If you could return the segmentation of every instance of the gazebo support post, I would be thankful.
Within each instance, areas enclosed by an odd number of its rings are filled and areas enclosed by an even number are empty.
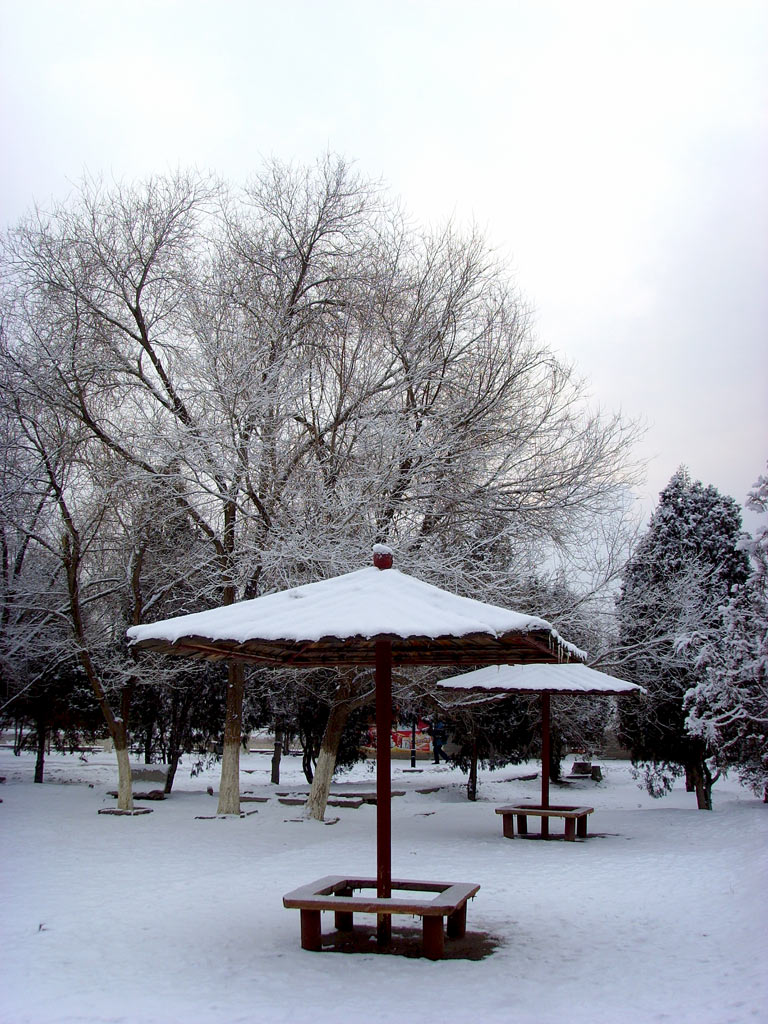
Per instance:
[[[541,759],[542,763],[541,772],[541,801],[542,809],[549,808],[549,778],[550,756],[550,695],[547,691],[541,694],[542,742]],[[546,816],[541,818],[541,831],[542,837],[547,837],[549,830],[549,820]]]
[[[376,720],[377,746],[377,898],[391,898],[391,743],[392,687],[391,679],[392,661],[391,642],[387,639],[376,639],[375,655]],[[391,915],[379,915],[377,923],[377,943],[380,948],[389,946],[391,938]]]

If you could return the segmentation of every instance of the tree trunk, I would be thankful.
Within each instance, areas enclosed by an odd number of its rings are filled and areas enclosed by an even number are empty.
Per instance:
[[[218,808],[217,814],[240,814],[239,771],[244,691],[244,669],[242,664],[234,663],[228,667],[227,701]]]
[[[165,794],[170,794],[183,751],[185,737],[188,731],[188,725],[193,696],[193,691],[191,687],[187,687],[181,695],[177,691],[173,693],[171,705],[171,726],[168,733],[167,750],[163,753],[168,767],[164,789]]]
[[[313,754],[311,746],[303,746],[302,767],[305,777],[310,785],[312,784],[314,777]]]
[[[166,776],[166,780],[164,786],[164,792],[166,795],[171,793],[172,788],[181,755],[180,749],[176,749],[169,754],[168,761],[168,768]]]
[[[345,698],[348,692],[340,686],[337,690],[335,699],[331,709],[321,745],[308,798],[304,810],[304,817],[323,820],[339,747],[344,728],[351,709],[348,699],[339,699],[341,692]]]
[[[712,786],[713,782],[711,774],[705,760],[685,765],[686,779],[690,778],[694,790],[696,794],[698,809],[712,810]]]
[[[279,784],[280,778],[280,767],[283,743],[283,730],[281,726],[276,724],[274,742],[274,750],[271,765],[271,783],[275,784]]]
[[[132,778],[127,738],[127,732],[124,722],[117,720],[115,729],[112,735],[118,767],[118,802],[117,806],[119,810],[132,811],[134,807],[132,788]]]
[[[118,809],[133,810],[132,776],[129,755],[128,723],[133,692],[136,683],[132,680],[122,687],[120,691],[120,717],[115,720],[115,730],[113,736],[118,764]]]
[[[19,756],[23,748],[23,739],[24,741],[23,727],[17,719],[14,723],[14,739],[13,750],[14,756]]]
[[[57,485],[53,484],[58,493],[62,516],[69,532],[65,532],[62,538],[62,557],[67,575],[70,609],[73,631],[78,644],[78,657],[101,709],[114,745],[118,767],[118,810],[133,811],[132,781],[128,748],[127,725],[135,679],[123,686],[120,692],[120,715],[116,716],[111,707],[101,679],[93,662],[86,640],[79,594],[80,553],[80,539]]]
[[[472,744],[470,767],[467,785],[467,796],[470,801],[476,801],[477,795],[477,781],[478,763],[477,742],[473,737]]]
[[[697,788],[697,805],[699,809],[712,810],[712,794],[713,778],[705,761],[702,761],[702,783],[701,787]]]
[[[36,722],[37,737],[36,752],[36,759],[34,777],[34,783],[42,784],[44,780],[44,767],[47,729],[46,724],[42,719]]]
[[[118,809],[128,811],[132,811],[134,807],[132,789],[132,777],[128,750],[126,746],[119,747],[115,744],[115,750],[118,767]]]

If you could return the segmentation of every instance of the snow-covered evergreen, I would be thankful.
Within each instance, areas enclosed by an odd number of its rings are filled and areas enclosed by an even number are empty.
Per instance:
[[[703,736],[690,734],[685,726],[684,694],[701,679],[702,671],[697,662],[702,648],[712,634],[721,628],[721,607],[748,576],[748,558],[742,547],[741,516],[734,500],[692,479],[683,467],[675,473],[662,493],[647,530],[625,569],[618,609],[624,675],[647,688],[647,697],[620,708],[620,734],[641,766],[648,789],[659,796],[668,791],[674,777],[685,772],[689,788],[696,791],[699,808],[711,808],[712,775],[707,760],[709,752]]]
[[[751,572],[746,582],[738,588],[722,609],[722,628],[708,639],[699,656],[696,668],[704,675],[686,696],[687,731],[704,740],[718,765],[726,768],[735,767],[742,779],[768,800],[768,527],[762,525],[754,538],[742,544],[751,558]],[[768,512],[768,477],[760,476],[746,506],[760,513]]]

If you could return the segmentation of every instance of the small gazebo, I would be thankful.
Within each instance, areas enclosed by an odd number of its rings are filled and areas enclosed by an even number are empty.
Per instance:
[[[391,786],[390,741],[392,698],[391,677],[393,665],[463,667],[506,664],[555,663],[583,659],[583,653],[563,640],[547,621],[451,593],[392,568],[393,554],[386,545],[374,546],[374,565],[340,576],[231,605],[128,629],[128,638],[135,647],[178,656],[295,668],[361,666],[375,667],[377,748],[377,851],[376,900],[354,897],[351,890],[373,887],[373,881],[332,875],[283,898],[285,905],[302,910],[302,946],[320,948],[320,910],[335,909],[337,926],[350,926],[353,910],[378,913],[378,945],[389,944],[391,913],[414,913],[423,917],[426,955],[442,955],[442,916],[448,916],[449,935],[462,933],[466,901],[480,887],[464,884],[391,880]],[[432,900],[393,900],[391,888],[439,894]],[[456,898],[452,904],[447,895],[450,889]]]
[[[550,722],[551,695],[585,695],[618,697],[646,692],[643,687],[593,669],[580,662],[554,664],[514,664],[492,665],[439,681],[435,687],[441,695],[441,706],[468,708],[481,702],[500,701],[522,694],[539,695],[541,702],[541,803],[537,805],[519,805],[497,809],[504,814],[505,834],[511,838],[514,832],[513,820],[517,818],[524,831],[527,814],[535,814],[541,818],[541,837],[549,837],[549,817],[558,816],[566,819],[567,836],[571,839],[575,820],[586,837],[586,819],[593,809],[551,805],[549,797]]]

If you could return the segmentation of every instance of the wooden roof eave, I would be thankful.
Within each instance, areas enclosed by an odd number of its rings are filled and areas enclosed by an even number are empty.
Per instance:
[[[620,697],[627,696],[640,692],[632,690],[607,690],[595,688],[573,689],[564,688],[536,687],[495,688],[485,687],[461,687],[451,688],[447,686],[440,686],[440,692],[451,698],[458,698],[462,696],[483,697],[494,700],[518,696],[533,696],[545,693],[555,696],[566,696],[570,697],[589,696]]]
[[[218,640],[197,636],[186,636],[173,641],[156,638],[149,638],[135,643],[136,648],[165,654],[203,659],[298,668],[328,667],[348,665],[375,666],[376,640],[386,639],[391,643],[393,663],[398,665],[479,666],[507,663],[559,663],[571,658],[567,651],[548,630],[510,632],[497,636],[486,632],[461,636],[423,637],[403,637],[386,634],[372,637],[324,637],[315,641],[272,640],[253,638],[246,641]]]

